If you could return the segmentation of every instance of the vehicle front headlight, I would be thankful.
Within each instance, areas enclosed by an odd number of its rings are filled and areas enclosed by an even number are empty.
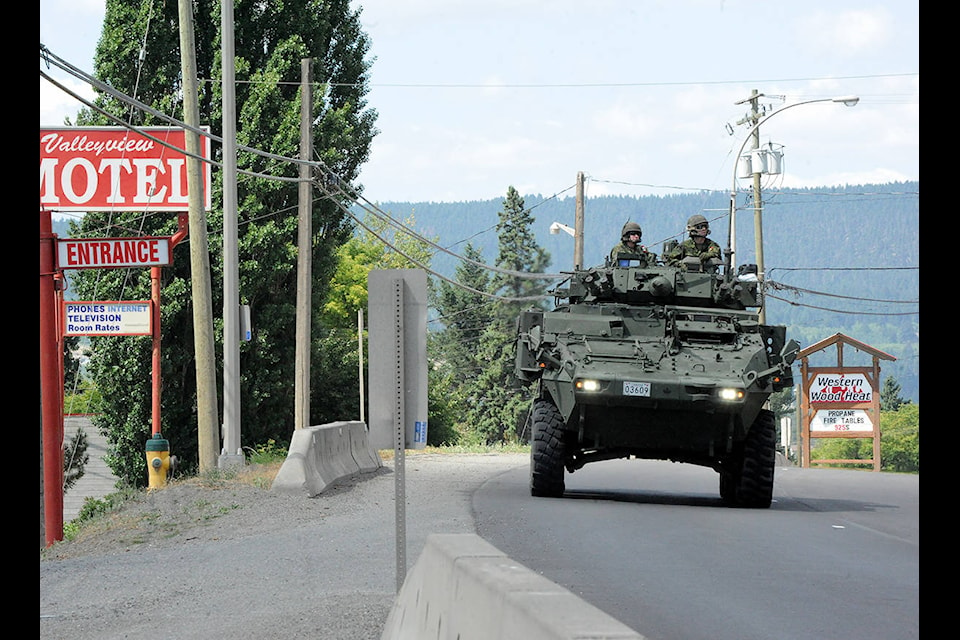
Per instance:
[[[595,392],[600,390],[600,382],[596,380],[584,379],[579,379],[575,382],[575,386],[578,391]]]
[[[740,388],[720,388],[718,391],[718,395],[721,400],[729,402],[734,402],[743,400],[746,392]]]

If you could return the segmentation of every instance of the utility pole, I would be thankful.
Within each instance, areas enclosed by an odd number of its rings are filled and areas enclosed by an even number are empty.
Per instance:
[[[312,59],[304,58],[301,62],[301,126],[299,180],[299,208],[296,327],[295,372],[295,429],[302,429],[310,426],[310,373],[312,242],[312,170],[308,163],[312,158]]]
[[[211,284],[204,198],[204,183],[201,171],[201,146],[198,132],[185,130],[186,166],[188,182],[188,201],[195,359],[197,398],[199,471],[206,472],[216,468],[219,450],[218,417],[214,353]],[[178,5],[183,88],[184,122],[194,129],[199,129],[199,113],[192,4],[189,0],[180,0]]]
[[[760,283],[760,290],[763,291],[763,283],[765,279],[763,248],[762,217],[761,180],[762,166],[759,162],[751,166],[753,183],[754,225],[757,277]],[[753,128],[750,143],[750,151],[759,150],[759,128],[757,124],[761,117],[758,106],[758,99],[763,96],[754,89],[750,98],[739,101],[735,104],[751,103],[751,113],[736,123],[739,125],[746,124]],[[765,324],[765,304],[759,310],[759,324]],[[754,153],[754,158],[758,157]],[[738,157],[735,161],[739,161]]]
[[[56,236],[52,230],[52,220],[50,211],[41,209],[39,224],[39,327],[40,349],[41,433],[41,542],[48,547],[63,539],[63,423],[62,344],[58,338],[57,318],[58,306],[56,260]]]
[[[584,176],[583,172],[578,172],[576,182],[575,231],[574,240],[575,244],[574,249],[575,254],[574,259],[574,270],[580,270],[583,268],[584,222]]]
[[[234,12],[233,2],[225,2],[221,4],[222,62],[223,160],[223,383],[223,447],[219,460],[219,467],[224,468],[243,464],[244,459],[241,448],[240,381],[240,348],[238,240],[237,149],[236,132]]]

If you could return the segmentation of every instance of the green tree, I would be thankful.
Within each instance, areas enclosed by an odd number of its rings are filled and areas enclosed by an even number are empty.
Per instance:
[[[812,461],[823,460],[871,460],[873,456],[872,440],[861,438],[831,438],[829,439],[819,439],[814,442],[814,447],[811,452]],[[857,463],[834,463],[838,466],[849,466]],[[863,468],[863,464],[858,464],[857,468]]]
[[[431,249],[427,241],[414,233],[416,220],[413,214],[407,217],[401,225],[384,216],[367,212],[357,232],[345,243],[339,247],[336,253],[337,263],[321,312],[321,319],[324,326],[337,327],[355,327],[357,309],[367,309],[367,281],[370,271],[384,269],[412,269],[430,266]]]
[[[359,11],[351,10],[349,0],[293,0],[271,3],[237,0],[235,28],[237,143],[271,154],[239,153],[238,169],[275,178],[245,177],[238,184],[239,277],[241,302],[252,307],[253,341],[241,343],[240,392],[243,443],[249,446],[288,439],[293,429],[293,381],[295,346],[298,166],[282,159],[299,155],[300,59],[311,58],[314,64],[314,155],[328,170],[321,183],[336,175],[341,184],[355,181],[375,133],[376,112],[366,107],[369,40],[360,27]],[[103,31],[95,55],[95,74],[116,90],[183,120],[177,3],[145,4],[124,0],[107,0]],[[92,338],[91,374],[104,400],[97,422],[112,446],[108,461],[116,474],[139,487],[146,483],[142,449],[151,431],[150,338]],[[162,431],[186,471],[197,462],[196,378],[194,369],[190,267],[186,247],[176,249],[172,266],[163,270],[161,285],[162,381]],[[347,366],[327,350],[339,343],[319,331],[324,300],[337,263],[335,252],[350,236],[353,228],[345,212],[351,200],[336,188],[315,199],[312,207],[313,243],[313,371],[316,378],[332,380]],[[193,7],[198,76],[213,81],[200,83],[200,117],[217,136],[221,133],[219,3],[196,0]],[[88,212],[73,236],[170,236],[177,230],[175,216],[132,212]],[[82,271],[74,284],[79,297],[90,299],[150,299],[149,272],[142,270]],[[222,309],[222,258],[218,232],[222,227],[222,176],[215,170],[214,205],[208,216],[213,309]],[[103,93],[95,101],[101,109],[139,125],[168,125],[150,114],[133,111],[116,95]],[[344,399],[316,391],[311,400],[312,424],[343,409]],[[113,124],[100,114],[85,110],[77,118],[80,125]],[[218,342],[223,336],[219,319],[214,329]]]
[[[895,411],[885,411],[881,413],[881,463],[884,470],[919,473],[919,406],[911,403],[904,403]]]
[[[510,185],[498,216],[497,230],[499,250],[495,265],[501,269],[512,273],[499,273],[494,277],[493,289],[502,295],[513,298],[516,302],[500,306],[502,311],[512,319],[525,303],[521,299],[542,296],[547,284],[547,280],[524,277],[528,274],[544,273],[551,260],[550,255],[537,243],[532,228],[535,219],[525,207],[524,200],[512,185]]]
[[[904,400],[901,395],[901,385],[892,376],[888,376],[884,381],[880,396],[881,411],[897,411],[901,406],[910,402],[909,400]]]
[[[65,492],[72,488],[80,478],[84,477],[86,465],[89,463],[88,442],[87,435],[83,429],[79,429],[71,438],[69,442],[64,443],[63,465],[64,479],[64,484],[63,488]]]
[[[367,308],[368,297],[367,278],[373,269],[405,269],[430,267],[431,249],[428,242],[403,229],[415,229],[415,217],[412,213],[400,226],[385,218],[368,212],[356,234],[338,250],[338,263],[322,313],[323,330],[330,340],[336,340],[338,335],[341,345],[348,336],[350,344],[356,344],[356,311]],[[428,424],[427,443],[431,445],[452,444],[459,439],[455,428],[455,399],[448,394],[449,387],[440,368],[432,367],[428,370]],[[354,381],[358,367],[355,350],[344,354],[341,363],[345,370],[342,379]],[[358,407],[355,383],[352,394],[342,394],[350,408]],[[319,381],[315,388],[325,388],[331,381]],[[431,337],[428,333],[428,350],[433,350],[430,346]],[[327,350],[327,356],[336,348]]]
[[[527,277],[531,274],[543,273],[550,262],[549,254],[537,243],[531,227],[535,219],[525,207],[524,201],[514,187],[510,186],[500,212],[497,228],[499,249],[496,266],[499,270],[493,278],[491,289],[508,300],[493,305],[489,323],[483,329],[477,349],[479,360],[483,365],[479,375],[470,386],[473,401],[467,415],[470,424],[489,444],[521,438],[530,390],[522,388],[514,375],[515,329],[516,317],[524,307],[541,306],[547,280]]]
[[[882,471],[919,473],[919,406],[911,403],[905,403],[897,411],[882,411],[880,418],[880,461]],[[869,460],[873,458],[873,440],[868,438],[839,438],[835,439],[821,439],[812,453],[813,460],[835,459],[852,460]]]
[[[73,392],[81,384],[80,357],[80,337],[75,336],[65,336],[63,343],[63,370],[64,378],[63,380],[64,392],[68,394]]]
[[[480,441],[468,423],[465,408],[472,404],[471,388],[473,382],[483,369],[478,350],[481,335],[491,321],[493,299],[489,294],[491,278],[481,252],[468,242],[463,251],[464,260],[456,267],[453,284],[441,279],[432,291],[432,305],[438,314],[434,321],[442,328],[429,333],[428,354],[430,365],[431,398],[432,408],[436,405],[443,435],[451,442],[476,443]]]
[[[464,248],[464,260],[457,266],[453,283],[440,280],[435,289],[436,293],[433,297],[433,305],[438,314],[437,321],[444,329],[438,333],[435,342],[437,353],[436,366],[447,367],[451,379],[456,385],[462,387],[475,378],[483,367],[478,352],[480,337],[492,322],[495,300],[489,294],[491,279],[488,267],[484,266],[483,254],[469,243]]]

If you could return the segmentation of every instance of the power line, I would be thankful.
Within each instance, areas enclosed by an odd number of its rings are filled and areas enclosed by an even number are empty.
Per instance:
[[[918,266],[903,266],[901,267],[812,267],[792,268],[778,267],[769,269],[769,273],[779,270],[784,271],[871,271],[869,272],[878,271],[899,270],[916,271],[920,270]]]
[[[349,192],[342,188],[344,182],[322,161],[287,157],[240,145],[238,149],[282,162],[310,165],[314,170],[320,169],[322,178],[314,180],[317,187],[330,196],[329,187],[336,186],[338,193],[395,228],[410,236],[458,259],[511,277],[525,279],[559,279],[567,276],[560,274],[534,274],[507,270],[465,258],[440,246],[398,222],[351,187]],[[52,63],[85,82],[116,98],[165,121],[222,144],[224,139],[205,130],[188,125],[128,96],[78,69],[58,57],[41,44],[41,54],[48,63]],[[40,71],[42,76],[89,107],[104,115],[120,125],[171,149],[223,169],[222,164],[211,159],[195,156],[167,142],[155,137],[79,96]],[[298,177],[278,176],[240,170],[240,173],[254,177],[292,182],[300,182]],[[350,217],[359,222],[354,214],[337,202],[338,206]],[[387,244],[403,255],[398,249]]]
[[[836,309],[794,302],[781,297],[770,294],[766,294],[767,297],[777,300],[796,307],[802,307],[835,313],[855,315],[888,316],[896,316],[919,315],[919,311],[913,312],[892,313],[882,312],[872,312]]]
[[[919,300],[904,300],[876,299],[827,293],[793,286],[770,280],[766,280],[764,284],[768,287],[775,290],[785,290],[800,293],[808,293],[814,295],[857,301],[894,304],[919,304]]]
[[[406,226],[398,222],[351,187],[349,192],[342,187],[343,183],[335,173],[321,161],[308,161],[277,155],[241,145],[240,150],[283,162],[295,164],[309,164],[314,170],[321,169],[321,177],[314,181],[317,187],[330,196],[338,195],[358,205],[366,212],[412,238],[464,262],[515,278],[540,280],[567,278],[567,274],[530,273],[507,270],[469,259],[440,246]],[[222,143],[223,139],[202,129],[194,128],[110,87],[59,58],[41,44],[41,57],[49,64],[53,64],[109,95],[138,109],[177,126]],[[361,227],[407,260],[452,285],[475,294],[504,301],[517,302],[548,299],[551,295],[510,298],[471,288],[448,278],[426,267],[371,229],[337,198],[329,197],[335,204]],[[41,71],[41,76],[90,108],[123,126],[164,146],[188,155],[186,151],[157,138],[84,99],[57,82]],[[242,170],[242,174],[252,177],[293,182],[299,182],[299,177],[278,176]],[[590,178],[595,181],[651,187],[655,185]],[[569,187],[530,208],[535,208],[573,188]],[[206,158],[197,159],[222,168],[221,164]],[[822,268],[817,270],[859,270],[855,269]],[[471,237],[471,238],[494,229],[496,225]],[[333,194],[329,189],[332,185],[337,189]],[[665,188],[688,189],[683,187],[671,186]],[[841,193],[824,195],[850,195]],[[794,288],[798,291],[816,292]],[[712,190],[698,189],[706,193]],[[778,285],[782,288],[790,288],[785,285]]]
[[[806,78],[792,78],[748,80],[692,81],[664,82],[620,82],[598,83],[463,83],[369,83],[370,87],[405,88],[480,88],[484,89],[499,88],[530,88],[534,89],[547,88],[572,88],[576,89],[593,88],[648,87],[693,86],[764,83],[808,82],[822,80],[826,78],[804,77]],[[832,77],[828,80],[883,79],[901,77],[919,76],[919,72]],[[357,83],[331,83],[330,86],[358,86]]]

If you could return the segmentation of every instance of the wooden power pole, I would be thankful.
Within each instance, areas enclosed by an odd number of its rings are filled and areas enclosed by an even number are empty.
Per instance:
[[[197,385],[198,440],[199,471],[203,472],[216,469],[219,452],[218,411],[214,357],[212,302],[206,217],[204,207],[204,182],[202,176],[200,135],[188,129],[185,133],[185,145],[187,153],[186,166],[188,181],[188,203],[196,379]],[[188,0],[178,0],[181,59],[183,82],[184,122],[193,129],[199,129],[199,112],[192,3]]]
[[[301,61],[301,123],[298,209],[299,213],[297,282],[295,369],[295,398],[294,429],[302,429],[310,426],[310,369],[312,270],[312,173],[309,163],[312,158],[312,60],[304,57]]]
[[[583,268],[584,230],[584,176],[583,172],[578,172],[576,183],[575,229],[574,242],[574,270],[580,270]]]

